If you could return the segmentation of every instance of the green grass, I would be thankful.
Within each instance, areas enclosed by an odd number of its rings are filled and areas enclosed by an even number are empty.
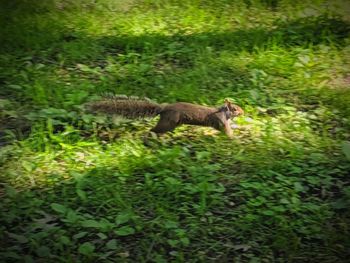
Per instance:
[[[1,1],[0,14],[0,196],[0,257],[2,262],[348,262],[350,242],[350,142],[350,7],[346,1],[155,1],[112,1],[108,0],[92,1],[17,1]],[[231,98],[246,111],[245,116],[236,119],[235,137],[231,140],[209,128],[184,126],[145,145],[142,138],[157,120],[132,121],[84,113],[83,104],[97,98],[103,92],[149,97],[160,102],[184,101],[209,105],[221,105],[225,98]]]

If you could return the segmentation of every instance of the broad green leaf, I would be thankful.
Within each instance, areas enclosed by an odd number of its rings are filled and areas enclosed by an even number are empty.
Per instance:
[[[338,209],[345,209],[349,207],[350,203],[350,201],[349,201],[345,199],[340,199],[332,203],[333,208]]]
[[[82,223],[81,223],[83,227],[99,228],[101,228],[101,223],[99,221],[93,220],[84,220],[86,221],[82,221]]]
[[[80,253],[86,256],[87,256],[91,255],[94,251],[95,250],[95,246],[90,242],[86,242],[81,245],[80,246],[78,250],[79,252]]]
[[[13,239],[14,239],[18,242],[22,244],[27,243],[29,241],[28,238],[22,235],[15,234],[11,233],[8,233],[8,236]]]
[[[308,55],[304,55],[302,56],[298,56],[298,59],[304,64],[308,64],[310,60],[310,57]]]
[[[76,192],[79,197],[84,201],[87,199],[86,192],[80,189],[77,189]]]
[[[93,115],[89,114],[83,114],[82,116],[82,120],[86,123],[91,123],[92,119],[93,119]]]
[[[344,141],[342,144],[342,150],[348,160],[350,160],[350,142],[348,141]]]
[[[88,72],[92,70],[86,65],[82,64],[77,64],[77,66],[76,64],[77,68],[84,72]]]
[[[46,246],[43,246],[39,247],[36,251],[37,255],[40,257],[48,257],[50,254],[50,249]]]
[[[181,237],[183,238],[180,238],[181,243],[185,246],[188,246],[190,244],[190,240],[186,237]]]
[[[111,250],[115,250],[117,247],[117,241],[114,239],[111,240],[106,243],[106,245],[107,249]]]
[[[295,182],[294,185],[294,189],[298,192],[303,192],[304,190],[304,188],[300,182]]]
[[[164,181],[171,185],[181,185],[181,181],[171,177],[167,177]]]
[[[66,236],[61,236],[60,239],[60,243],[64,244],[65,245],[69,245],[71,243],[70,239]]]
[[[17,259],[17,260],[21,259],[22,257],[22,255],[18,254],[17,254],[14,252],[4,252],[6,253],[1,253],[0,255],[5,258]],[[16,261],[18,262],[20,261]]]
[[[126,236],[134,234],[135,232],[134,228],[128,226],[124,226],[115,231],[116,234],[120,236]]]
[[[34,263],[37,261],[34,261],[33,257],[30,255],[25,255],[22,260],[22,262],[27,263]]]
[[[165,221],[164,226],[164,227],[168,229],[172,229],[173,227],[173,229],[178,227],[178,223],[174,221],[169,220]]]
[[[93,220],[86,220],[82,222],[82,226],[85,227],[90,228],[94,228],[99,229],[99,230],[104,232],[110,230],[113,226],[114,225],[105,219],[103,219],[99,221]]]
[[[100,239],[105,240],[103,239],[107,239],[107,235],[103,233],[98,233],[97,235]]]
[[[5,184],[5,192],[8,197],[13,198],[18,194],[17,190],[13,187],[9,185]]]
[[[196,153],[196,158],[199,160],[204,160],[209,158],[211,154],[210,152],[206,151],[201,151]]]
[[[79,232],[79,233],[74,235],[73,238],[75,239],[79,239],[86,236],[88,233],[89,232],[82,231],[84,232]]]
[[[115,221],[117,225],[120,225],[125,223],[129,221],[132,215],[130,212],[126,211],[125,211],[121,213],[117,216]]]
[[[234,245],[233,248],[235,250],[241,250],[246,251],[250,249],[251,247],[250,245],[244,244],[240,244],[238,245]]]
[[[34,166],[33,164],[27,161],[22,161],[22,165],[23,167],[27,172],[31,172],[33,170]]]
[[[62,213],[63,214],[67,212],[68,208],[60,204],[54,203],[52,205],[51,203],[51,208],[55,211],[59,213]]]
[[[179,242],[178,240],[168,239],[167,242],[170,246],[175,247],[176,247]]]
[[[16,90],[21,90],[24,88],[22,86],[18,85],[8,85],[9,88]]]
[[[285,199],[287,198],[283,198],[279,201],[283,204],[289,204],[290,203],[289,200]]]
[[[275,212],[270,210],[266,210],[262,211],[262,214],[269,216],[271,216],[275,215]]]
[[[66,217],[64,221],[67,222],[72,223],[76,223],[81,217],[72,210],[70,208],[69,210]]]

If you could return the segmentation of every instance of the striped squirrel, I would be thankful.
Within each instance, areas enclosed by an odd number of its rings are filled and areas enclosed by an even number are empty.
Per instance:
[[[226,100],[224,105],[218,108],[205,106],[182,102],[167,104],[158,104],[146,98],[140,98],[132,96],[128,97],[123,95],[112,95],[102,98],[102,99],[88,104],[88,111],[93,113],[98,112],[109,114],[114,114],[130,118],[137,118],[152,117],[160,115],[160,119],[156,125],[151,131],[160,134],[170,131],[172,131],[178,126],[184,124],[196,125],[213,127],[218,130],[225,132],[228,137],[232,138],[233,135],[230,120],[233,117],[243,114],[244,112],[240,107]]]

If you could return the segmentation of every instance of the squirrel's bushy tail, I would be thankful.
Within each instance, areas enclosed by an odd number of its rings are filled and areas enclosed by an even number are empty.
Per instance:
[[[162,109],[162,106],[145,98],[132,97],[128,97],[123,95],[115,95],[106,97],[98,101],[92,102],[87,105],[88,112],[100,112],[110,114],[114,114],[122,116],[129,118],[134,118],[153,117],[159,114]]]

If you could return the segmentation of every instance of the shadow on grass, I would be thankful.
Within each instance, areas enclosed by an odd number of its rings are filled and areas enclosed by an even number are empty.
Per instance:
[[[239,52],[244,50],[251,52],[256,48],[269,48],[272,44],[277,46],[286,47],[316,45],[323,43],[333,43],[340,46],[345,44],[344,39],[349,36],[350,28],[350,24],[338,18],[332,18],[326,15],[322,15],[315,17],[310,17],[276,23],[273,29],[263,27],[259,27],[250,29],[240,29],[235,31],[217,32],[209,32],[189,34],[186,33],[167,36],[156,34],[150,34],[137,36],[119,35],[94,38],[85,35],[80,32],[75,32],[70,29],[61,26],[54,22],[42,27],[40,31],[33,28],[29,28],[31,31],[33,40],[37,40],[37,45],[28,46],[25,41],[18,41],[17,37],[23,40],[23,36],[15,35],[2,43],[2,48],[6,51],[14,51],[18,49],[39,50],[55,47],[56,49],[54,53],[57,54],[61,51],[62,45],[69,43],[77,48],[81,48],[81,42],[87,47],[80,50],[80,55],[79,59],[95,59],[110,53],[113,54],[127,54],[128,52],[143,53],[161,54],[168,51],[168,55],[174,55],[173,60],[178,58],[185,66],[197,54],[192,52],[200,49],[210,47],[218,51],[222,51],[226,50]],[[26,25],[20,25],[25,32]],[[40,45],[42,39],[47,39]],[[9,23],[8,26],[13,26],[13,23]]]
[[[127,252],[130,262],[136,261],[147,261],[149,256],[153,257],[159,254],[167,258],[168,254],[175,247],[166,240],[178,240],[188,236],[185,232],[179,235],[178,231],[183,232],[192,222],[191,237],[200,241],[206,222],[200,222],[201,212],[195,211],[194,207],[199,201],[199,196],[197,192],[187,192],[178,188],[167,183],[166,172],[152,178],[152,185],[145,181],[144,170],[135,172],[126,177],[112,167],[99,167],[86,172],[80,179],[63,180],[48,192],[43,189],[38,189],[16,193],[12,192],[5,196],[4,211],[8,212],[7,216],[0,218],[5,233],[0,240],[2,247],[7,253],[4,258],[10,262],[15,262],[15,256],[22,257],[26,255],[35,261],[43,258],[68,257],[85,262],[88,258],[78,252],[79,246],[88,241],[97,248],[89,257],[96,259],[106,254],[123,260],[123,253]],[[195,243],[184,246],[180,243],[175,246],[183,249],[183,256],[190,258],[192,247],[197,249]],[[107,242],[114,239],[118,242],[113,249],[113,253],[109,253]],[[220,253],[216,255],[215,249],[205,248],[205,253],[220,257]],[[50,251],[44,256],[40,254],[40,248],[44,246]],[[117,229],[128,229],[129,234],[116,234]],[[122,224],[116,223],[116,219],[120,214],[124,215]],[[69,241],[62,244],[61,236],[67,237]],[[209,239],[205,242],[213,243],[217,242]],[[199,242],[199,246],[206,245]]]
[[[315,45],[323,43],[333,43],[341,46],[345,44],[343,40],[349,36],[350,29],[350,25],[344,21],[326,16],[321,16],[317,17],[305,18],[279,23],[277,24],[275,29],[267,29],[262,27],[251,29],[245,29],[229,32],[210,32],[191,34],[179,34],[171,36],[149,35],[143,35],[136,37],[121,36],[103,37],[99,39],[88,39],[93,42],[97,43],[117,53],[123,53],[126,51],[139,53],[148,52],[150,48],[154,48],[155,53],[160,53],[165,50],[174,49],[179,49],[181,54],[181,48],[187,49],[188,53],[185,57],[190,57],[191,52],[201,48],[211,47],[218,51],[247,51],[251,52],[256,48],[265,48],[267,49],[273,45],[284,47],[302,46]],[[178,43],[178,47],[171,43]]]
[[[203,168],[197,165],[187,170],[177,171],[173,164],[161,163],[169,169],[161,170],[153,166],[138,167],[132,172],[124,174],[116,166],[95,167],[68,180],[52,175],[52,179],[62,179],[54,187],[26,190],[16,194],[10,191],[2,198],[2,207],[7,215],[0,218],[3,234],[0,239],[1,247],[8,257],[6,262],[16,262],[14,256],[22,257],[26,255],[36,262],[40,260],[70,258],[72,262],[93,262],[104,257],[122,260],[126,253],[129,262],[143,262],[155,257],[187,259],[200,258],[206,259],[210,258],[219,262],[226,262],[235,257],[267,257],[272,253],[279,259],[303,258],[307,262],[317,262],[325,257],[332,263],[346,258],[336,251],[345,251],[345,247],[337,247],[346,242],[346,235],[332,226],[337,226],[339,218],[333,218],[326,214],[318,214],[306,209],[303,202],[288,206],[304,211],[299,213],[285,210],[264,216],[260,215],[274,204],[280,209],[284,207],[279,200],[284,194],[280,187],[291,193],[293,189],[277,182],[269,185],[269,181],[275,182],[282,174],[277,173],[261,174],[246,176],[245,184],[239,184],[240,179],[230,179],[232,186],[226,186],[226,191],[220,186],[221,176],[214,179],[210,173],[202,174]],[[267,197],[266,206],[246,206],[256,197],[261,198],[261,192],[271,191],[272,195]],[[323,210],[332,209],[321,200],[316,201],[315,197],[305,195],[305,203],[312,201]],[[88,254],[80,253],[80,246],[87,242],[96,248]],[[245,189],[245,185],[253,188],[258,184],[272,188],[262,188],[255,194]],[[204,208],[200,205],[203,201],[203,191],[208,191]],[[284,168],[288,175],[284,177],[286,183],[292,176],[288,168]],[[246,244],[247,249],[235,248],[236,244]],[[197,168],[199,173],[187,174],[187,172]],[[116,245],[107,245],[110,240],[116,240]],[[175,255],[169,254],[170,251],[180,251]],[[327,231],[319,230],[320,223]],[[227,173],[226,179],[236,175]],[[311,233],[315,233],[320,236],[313,238]],[[325,249],[322,238],[328,243]],[[316,172],[304,170],[311,175]],[[310,254],[315,260],[310,261]],[[304,220],[302,225],[297,224]]]

